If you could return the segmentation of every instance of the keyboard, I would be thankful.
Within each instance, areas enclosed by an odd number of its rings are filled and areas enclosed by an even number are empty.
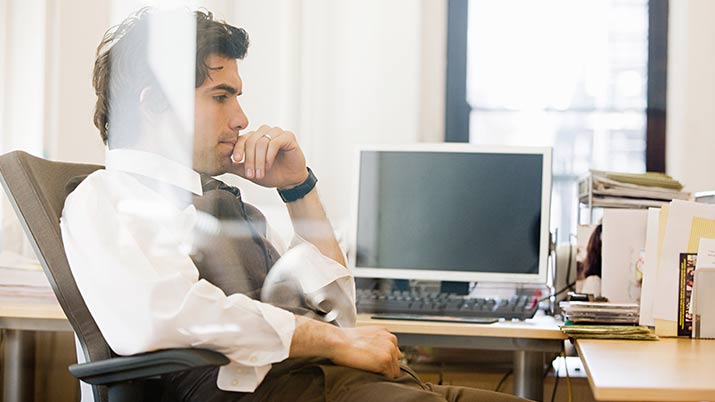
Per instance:
[[[470,317],[516,319],[522,320],[533,317],[538,308],[538,297],[522,295],[509,298],[474,298],[462,295],[435,292],[423,293],[412,291],[403,291],[395,290],[388,292],[366,289],[357,289],[356,302],[358,313],[378,314],[386,314],[393,315],[398,314],[443,317]]]

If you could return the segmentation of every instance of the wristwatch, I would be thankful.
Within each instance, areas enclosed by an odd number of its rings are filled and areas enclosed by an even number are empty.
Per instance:
[[[301,199],[311,191],[315,186],[317,182],[317,179],[312,170],[307,166],[308,176],[304,182],[294,187],[287,189],[282,190],[277,188],[277,190],[282,200],[286,203],[292,202]]]

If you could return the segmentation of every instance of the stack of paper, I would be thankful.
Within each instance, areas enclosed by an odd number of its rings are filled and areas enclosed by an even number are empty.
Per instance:
[[[0,255],[0,298],[5,299],[18,299],[40,301],[50,301],[55,300],[55,296],[45,275],[40,265],[37,260],[29,259],[13,253],[3,251]]]
[[[658,338],[647,326],[628,326],[606,325],[602,326],[592,325],[567,325],[561,327],[562,332],[572,338],[579,339],[621,339],[644,340],[658,340]]]
[[[704,203],[715,204],[715,191],[707,191],[705,192],[701,192],[695,193],[695,201]]]
[[[689,192],[682,192],[683,185],[666,174],[658,173],[633,174],[592,170],[589,175],[579,182],[579,198],[582,203],[594,206],[624,208],[637,208],[658,207],[674,199],[689,200],[692,196]]]
[[[616,209],[608,208],[603,211],[602,249],[601,247],[602,266],[601,295],[614,303],[638,303],[641,297],[642,279],[642,269],[645,258],[645,252],[647,220],[647,210],[639,209]]]
[[[715,205],[677,200],[660,208],[649,210],[646,240],[645,265],[643,269],[643,281],[640,324],[654,326],[658,336],[689,336],[692,327],[689,314],[690,292],[693,286],[693,273],[700,267],[715,266],[715,258],[711,261],[707,256],[715,254],[715,221]]]
[[[635,303],[618,303],[596,302],[561,302],[559,305],[564,316],[564,320],[569,323],[580,324],[593,324],[597,323],[604,324],[637,324],[639,317],[639,305]]]

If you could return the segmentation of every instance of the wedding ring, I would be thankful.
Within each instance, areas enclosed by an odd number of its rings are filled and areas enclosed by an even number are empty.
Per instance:
[[[272,139],[272,137],[271,136],[267,134],[263,134],[262,137],[266,137],[270,142]]]

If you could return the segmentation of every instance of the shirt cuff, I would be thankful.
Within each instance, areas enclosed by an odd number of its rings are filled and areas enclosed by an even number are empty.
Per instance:
[[[254,367],[243,366],[235,363],[230,364],[219,368],[217,380],[217,387],[222,390],[233,392],[253,392],[261,383],[271,368],[271,364]]]

